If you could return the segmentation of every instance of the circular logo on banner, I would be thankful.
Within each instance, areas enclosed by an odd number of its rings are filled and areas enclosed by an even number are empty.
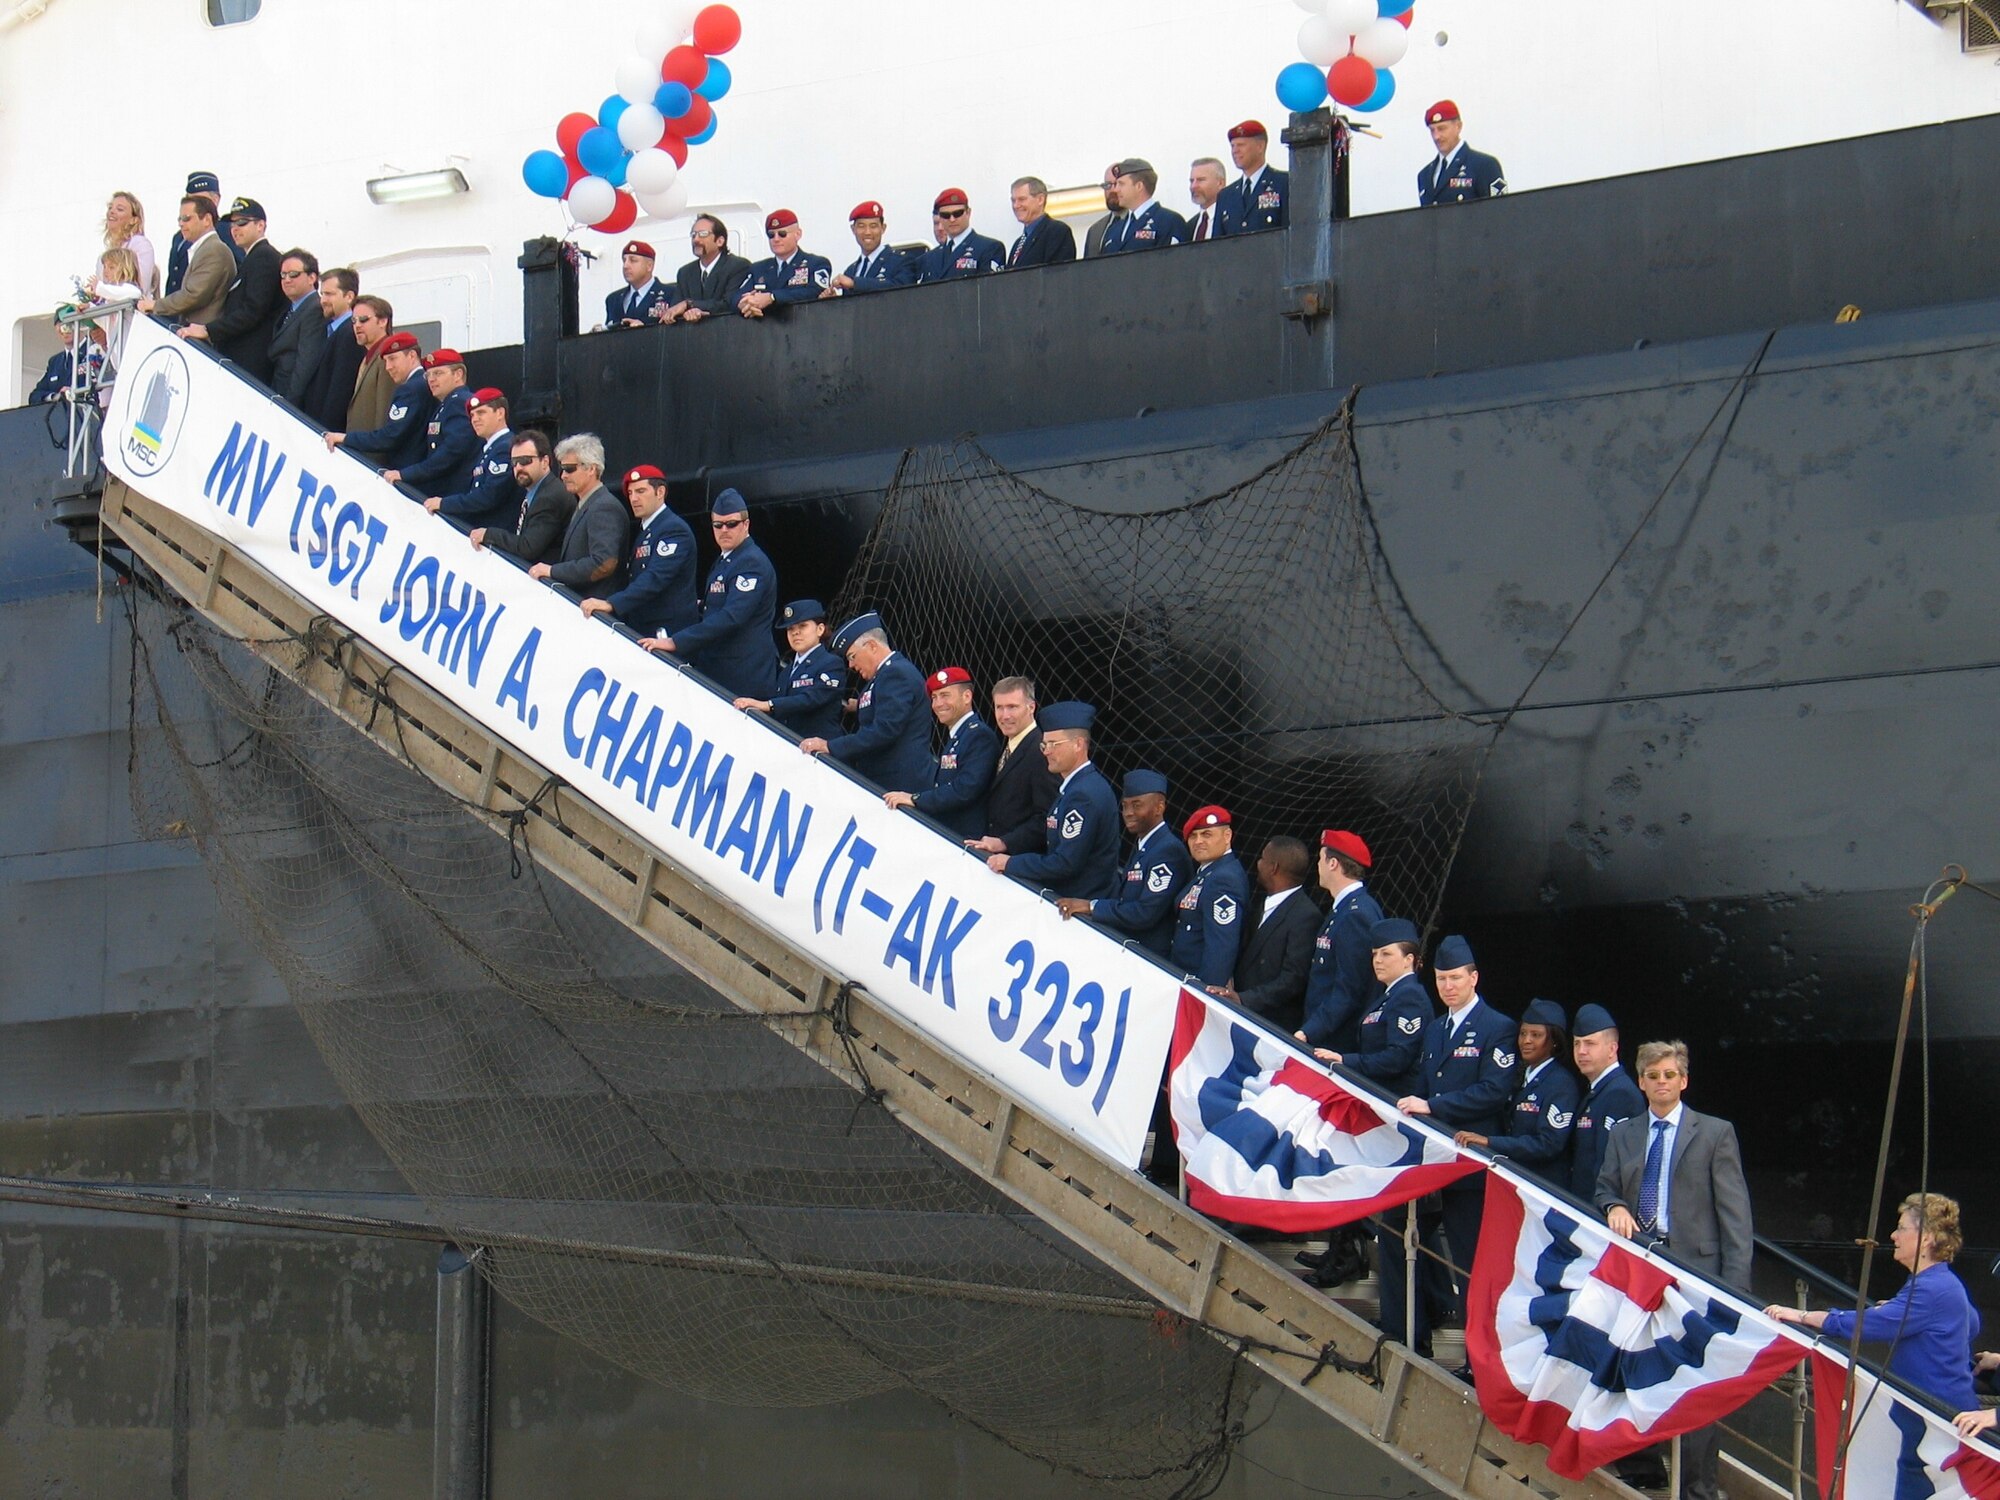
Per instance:
[[[141,476],[157,473],[171,457],[182,427],[191,383],[186,355],[178,348],[168,346],[154,350],[133,372],[123,375],[120,382],[127,387],[129,426],[121,437],[123,455],[130,468]]]

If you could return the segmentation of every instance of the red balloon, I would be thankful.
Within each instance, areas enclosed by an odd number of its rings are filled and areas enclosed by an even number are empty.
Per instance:
[[[662,81],[683,83],[693,92],[704,79],[708,65],[707,58],[698,47],[679,44],[668,53],[662,64]]]
[[[577,181],[589,174],[579,161],[572,155],[564,155],[564,163],[568,173],[568,180],[563,194],[566,198],[569,187],[573,187]]]
[[[670,130],[665,133],[657,144],[658,148],[666,152],[673,158],[678,166],[686,166],[689,149],[685,140],[679,135]]]
[[[737,12],[728,4],[714,4],[706,7],[699,13],[694,23],[692,35],[695,46],[707,55],[718,55],[729,51],[740,41],[742,26]]]
[[[1373,95],[1377,81],[1377,70],[1373,65],[1357,55],[1351,53],[1335,63],[1328,71],[1329,92],[1338,103],[1354,108],[1365,102]]]
[[[1413,7],[1394,17],[1398,24],[1407,30],[1412,26],[1414,12]]]
[[[578,144],[583,134],[597,125],[596,119],[588,113],[573,112],[564,116],[557,126],[556,137],[560,152],[566,157],[574,158]]]
[[[672,133],[683,138],[699,135],[713,121],[713,107],[704,96],[695,95],[692,106],[688,112],[667,122]]]
[[[591,226],[595,230],[608,234],[621,234],[635,223],[638,212],[636,200],[628,193],[620,189],[616,194],[614,209],[606,218]]]

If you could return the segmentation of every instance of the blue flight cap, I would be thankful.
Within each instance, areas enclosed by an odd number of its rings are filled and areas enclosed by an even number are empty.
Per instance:
[[[715,496],[711,503],[711,515],[718,516],[742,514],[747,515],[749,508],[747,502],[738,490],[732,487],[726,488]]]
[[[1128,772],[1122,783],[1121,797],[1127,799],[1154,794],[1164,796],[1168,794],[1169,784],[1165,775],[1154,770],[1141,769]]]
[[[215,173],[206,171],[195,171],[188,175],[184,188],[184,195],[192,195],[205,194],[213,197],[219,195],[219,179]]]
[[[1544,998],[1535,998],[1529,1003],[1521,1017],[1521,1024],[1536,1025],[1567,1031],[1569,1025],[1566,1013],[1558,1003]]]
[[[1616,1029],[1616,1022],[1609,1012],[1601,1005],[1590,1003],[1579,1008],[1575,1020],[1575,1036],[1581,1037],[1594,1035],[1603,1031]]]
[[[858,637],[870,631],[885,629],[880,614],[872,611],[854,617],[836,631],[831,644],[837,653],[844,655]]]
[[[1379,949],[1394,943],[1405,943],[1421,948],[1421,935],[1415,923],[1407,919],[1397,918],[1386,918],[1373,923],[1369,933],[1369,944],[1371,949]]]
[[[780,621],[781,627],[788,627],[795,624],[813,621],[824,621],[827,612],[821,602],[813,599],[801,599],[785,605],[781,614]]]
[[[1449,970],[1476,966],[1476,960],[1468,941],[1460,935],[1450,935],[1441,940],[1434,955],[1433,966],[1434,970]]]
[[[1095,719],[1095,709],[1089,704],[1073,701],[1067,701],[1049,705],[1040,709],[1037,716],[1037,724],[1042,730],[1087,731],[1091,729]]]

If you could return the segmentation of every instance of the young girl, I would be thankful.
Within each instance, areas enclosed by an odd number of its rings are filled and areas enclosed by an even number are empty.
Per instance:
[[[99,260],[97,272],[89,287],[93,300],[98,304],[136,301],[142,294],[140,282],[141,270],[135,253],[129,247],[107,249]],[[132,314],[126,313],[101,320],[94,320],[87,325],[91,342],[104,351],[105,365],[100,381],[100,403],[108,405],[109,390],[122,356],[127,318]]]

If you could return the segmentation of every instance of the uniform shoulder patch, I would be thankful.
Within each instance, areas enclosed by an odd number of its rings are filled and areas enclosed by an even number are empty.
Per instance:
[[[1518,1056],[1497,1046],[1492,1049],[1492,1058],[1495,1065],[1503,1069],[1511,1069],[1515,1066]]]
[[[1161,893],[1168,890],[1172,883],[1172,870],[1169,865],[1161,864],[1153,867],[1147,872],[1146,881],[1148,890],[1154,893]]]
[[[1421,1017],[1411,1016],[1397,1019],[1397,1028],[1407,1035],[1414,1035],[1421,1031],[1424,1023]]]
[[[1569,1128],[1574,1118],[1573,1114],[1552,1106],[1548,1111],[1547,1116],[1549,1124],[1554,1128],[1560,1130]]]
[[[753,592],[758,586],[758,580],[754,575],[748,574],[737,575],[735,582],[736,589],[743,592]]]
[[[408,407],[401,405],[392,404],[388,413],[390,420],[401,421],[408,413]]]
[[[660,545],[658,551],[660,556],[672,556],[676,554],[679,544],[675,541],[668,541]]]
[[[1077,809],[1071,809],[1062,819],[1060,827],[1061,838],[1073,839],[1079,836],[1083,830],[1084,820],[1082,812]]]
[[[1238,914],[1238,907],[1234,898],[1224,894],[1216,899],[1212,908],[1214,919],[1218,925],[1230,925],[1235,921]]]

